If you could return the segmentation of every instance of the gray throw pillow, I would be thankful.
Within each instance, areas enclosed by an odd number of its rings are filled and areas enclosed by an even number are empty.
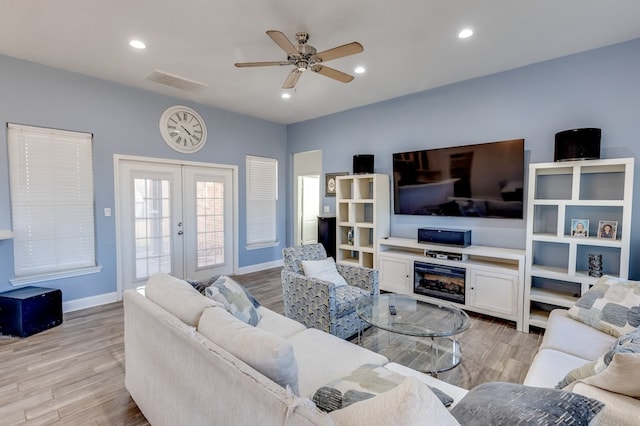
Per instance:
[[[602,402],[577,394],[556,389],[530,387],[517,384],[497,382],[490,382],[478,386],[469,391],[450,412],[462,425],[534,425],[538,426],[551,425],[586,425],[597,415],[604,406]]]
[[[590,289],[582,295],[568,311],[568,315],[572,318],[613,336],[617,337],[633,331],[636,327],[640,326],[640,281],[625,280],[605,275],[596,281]]]
[[[329,412],[344,408],[354,403],[375,397],[377,395],[393,389],[404,382],[405,376],[374,364],[364,364],[345,377],[330,382],[316,391],[311,399],[321,411]],[[425,384],[445,406],[450,406],[454,400],[450,396],[438,389]]]
[[[217,274],[205,280],[197,280],[190,278],[185,280],[190,284],[198,291],[205,296],[206,289],[213,284],[219,279],[221,275]],[[250,292],[246,287],[236,282],[243,290],[255,308],[260,308],[261,304]]]
[[[188,278],[184,281],[186,281],[190,284],[198,291],[205,296],[205,292],[206,288],[213,284],[220,276],[220,274],[217,274],[208,279],[202,280],[197,280],[190,278]]]
[[[217,302],[222,303],[227,311],[237,318],[246,323],[253,326],[257,325],[261,318],[261,315],[247,295],[243,286],[226,276],[222,276],[211,285],[205,289],[205,295]]]

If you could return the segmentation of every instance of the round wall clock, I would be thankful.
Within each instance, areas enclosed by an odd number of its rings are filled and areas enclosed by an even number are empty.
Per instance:
[[[205,145],[207,137],[207,131],[205,123],[201,116],[197,112],[190,108],[185,106],[173,106],[165,110],[160,119],[159,125],[162,136],[165,141],[170,147],[179,152],[186,153],[193,153],[198,151]]]

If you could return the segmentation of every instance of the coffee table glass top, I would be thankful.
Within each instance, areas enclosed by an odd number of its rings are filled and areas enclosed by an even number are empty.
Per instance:
[[[470,322],[468,315],[460,309],[445,302],[431,302],[421,301],[409,296],[387,293],[362,299],[357,305],[356,310],[359,317],[366,322],[378,328],[392,332],[406,335],[422,337],[433,337],[454,336],[468,329]]]

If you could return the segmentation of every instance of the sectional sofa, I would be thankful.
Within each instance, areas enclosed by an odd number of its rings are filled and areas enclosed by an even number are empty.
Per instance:
[[[392,362],[383,356],[319,330],[311,329],[261,306],[256,308],[259,318],[254,326],[240,320],[223,304],[201,294],[186,282],[162,273],[150,278],[144,290],[124,292],[126,387],[145,417],[154,425],[246,424],[275,425],[332,425],[423,424],[452,425],[459,424],[438,397],[444,395],[450,397],[450,407],[460,408],[471,392]],[[552,387],[572,368],[600,355],[615,339],[593,334],[586,326],[559,314],[554,314],[542,346],[524,382],[534,386]],[[339,384],[352,380],[364,365],[382,379],[393,376],[397,386],[357,403],[326,413],[317,408],[319,390],[339,388]],[[605,401],[604,419],[632,425],[628,417],[638,415],[638,400],[578,383],[573,390]],[[578,355],[569,355],[568,346],[584,346]],[[581,332],[589,338],[589,344],[578,337]]]
[[[606,404],[599,417],[599,424],[616,425],[640,425],[640,349],[640,330],[629,325],[626,319],[633,317],[638,318],[637,304],[640,300],[640,283],[620,281],[606,276],[599,280],[585,297],[569,310],[557,309],[551,312],[542,342],[524,380],[526,386],[550,388],[560,385],[564,389],[596,399]],[[619,323],[627,327],[616,330],[602,321],[603,316],[598,308],[606,309],[616,305],[618,310],[624,310],[612,300],[633,306]],[[627,339],[615,337],[622,334],[629,331]],[[614,295],[607,301],[607,293]],[[633,325],[638,323],[632,319]],[[580,318],[584,321],[573,319]]]

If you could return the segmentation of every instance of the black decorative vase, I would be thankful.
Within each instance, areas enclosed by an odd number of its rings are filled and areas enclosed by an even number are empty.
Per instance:
[[[602,270],[602,254],[589,253],[589,276],[594,277],[600,277],[603,275]]]

